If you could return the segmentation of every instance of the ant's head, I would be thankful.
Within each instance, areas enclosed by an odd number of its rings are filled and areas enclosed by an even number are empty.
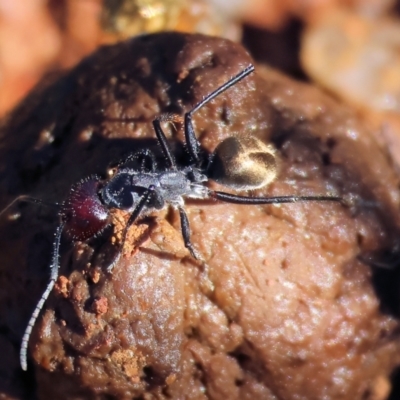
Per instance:
[[[276,178],[277,172],[277,166],[275,150],[271,145],[267,145],[257,138],[253,136],[246,136],[244,137],[229,137],[221,142],[217,147],[211,157],[211,161],[208,170],[208,177],[225,186],[238,190],[251,190],[260,188],[266,186]]]
[[[72,187],[68,196],[64,202],[61,209],[61,215],[62,219],[65,224],[65,230],[72,240],[85,240],[101,232],[109,223],[109,210],[103,204],[99,196],[99,192],[101,180],[98,176],[92,176],[81,181]]]

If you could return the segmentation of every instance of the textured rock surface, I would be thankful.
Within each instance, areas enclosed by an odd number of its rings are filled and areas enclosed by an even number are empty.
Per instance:
[[[203,254],[208,271],[189,257],[181,239],[178,215],[171,211],[161,213],[132,228],[124,255],[111,276],[105,272],[110,242],[108,235],[82,243],[63,242],[60,277],[30,340],[31,361],[27,375],[21,374],[17,359],[21,337],[31,313],[46,284],[54,230],[57,222],[56,212],[32,205],[16,206],[21,218],[0,221],[1,287],[0,297],[1,349],[8,356],[0,361],[2,393],[11,398],[29,398],[34,391],[42,399],[106,398],[275,399],[370,399],[377,383],[385,380],[398,362],[398,280],[395,272],[372,268],[363,261],[383,262],[384,251],[397,246],[399,201],[398,182],[390,166],[367,130],[349,111],[315,89],[261,68],[199,111],[195,117],[196,133],[204,149],[211,152],[222,139],[234,135],[254,135],[277,146],[280,168],[277,180],[253,195],[274,195],[339,193],[355,199],[351,208],[335,203],[310,203],[275,206],[239,206],[205,201],[187,202],[194,246]],[[240,46],[221,39],[175,34],[165,34],[143,37],[98,51],[68,75],[31,95],[2,128],[0,146],[0,170],[1,204],[5,205],[17,195],[28,193],[47,200],[62,202],[71,185],[87,175],[105,173],[108,165],[128,152],[149,147],[159,154],[151,121],[163,111],[181,114],[252,61]],[[181,130],[165,128],[179,162],[188,163]]]

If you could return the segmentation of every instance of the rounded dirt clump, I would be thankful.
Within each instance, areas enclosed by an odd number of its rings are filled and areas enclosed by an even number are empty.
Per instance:
[[[327,195],[342,196],[343,202],[315,201],[273,205],[238,205],[209,200],[188,200],[185,205],[191,229],[191,241],[203,260],[195,260],[184,246],[178,211],[165,209],[140,219],[131,228],[120,259],[110,274],[107,270],[129,215],[119,210],[110,210],[110,223],[101,234],[83,241],[73,241],[65,234],[61,243],[60,276],[34,328],[29,344],[28,374],[22,377],[17,359],[22,336],[35,305],[45,289],[58,217],[56,209],[33,205],[16,205],[8,212],[18,218],[0,220],[0,239],[2,300],[0,308],[1,342],[9,357],[0,362],[5,377],[4,394],[28,398],[35,371],[37,397],[44,399],[158,398],[163,399],[369,399],[384,398],[390,374],[399,362],[398,279],[396,264],[386,256],[397,254],[399,231],[399,197],[397,177],[365,126],[347,109],[313,87],[293,81],[263,66],[194,113],[194,130],[202,148],[203,164],[223,140],[234,136],[239,143],[260,143],[276,161],[278,175],[268,186],[252,191],[231,190],[210,180],[206,184],[212,189],[250,196]],[[6,121],[0,133],[0,168],[1,204],[5,205],[22,193],[59,203],[68,198],[71,186],[96,173],[100,182],[107,182],[106,168],[127,155],[147,148],[154,153],[160,170],[166,167],[151,121],[162,113],[183,115],[206,96],[252,63],[243,47],[222,39],[195,35],[168,33],[144,36],[99,50],[69,73],[35,91]],[[162,125],[179,167],[193,163],[185,147],[182,120],[176,117],[173,124]]]

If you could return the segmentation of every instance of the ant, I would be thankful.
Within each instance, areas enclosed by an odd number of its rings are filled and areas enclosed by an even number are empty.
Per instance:
[[[62,233],[66,232],[72,241],[83,241],[101,233],[111,223],[110,210],[114,208],[127,211],[130,215],[123,231],[117,255],[106,270],[110,273],[120,257],[130,226],[143,216],[170,205],[179,212],[183,241],[191,256],[198,260],[202,260],[191,242],[189,222],[184,205],[184,198],[203,199],[214,199],[229,203],[252,205],[286,203],[294,203],[300,201],[330,201],[343,202],[341,197],[330,195],[302,196],[260,197],[243,196],[209,189],[205,184],[211,179],[229,188],[240,190],[251,190],[261,188],[269,184],[276,177],[277,171],[274,150],[259,140],[250,136],[243,138],[230,137],[221,142],[205,163],[201,153],[200,145],[195,134],[192,121],[193,114],[206,104],[253,72],[254,66],[250,65],[206,96],[188,112],[184,114],[183,122],[186,147],[191,160],[190,165],[184,167],[178,166],[161,126],[162,122],[175,121],[180,118],[172,115],[162,115],[154,119],[153,125],[156,136],[168,168],[160,169],[157,165],[155,155],[149,150],[131,154],[113,168],[111,176],[104,180],[97,176],[91,176],[73,185],[66,199],[59,207],[60,222],[56,230],[50,267],[50,279],[44,292],[34,310],[23,335],[20,351],[20,362],[23,370],[27,371],[27,349],[31,333],[37,319],[59,275],[59,252]],[[26,196],[20,196],[7,206],[0,215],[18,200],[23,200],[48,205],[45,201]],[[143,160],[139,169],[129,168],[126,164],[138,159]]]

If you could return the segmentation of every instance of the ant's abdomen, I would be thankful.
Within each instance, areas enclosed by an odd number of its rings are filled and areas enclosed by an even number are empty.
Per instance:
[[[74,240],[85,240],[101,232],[109,224],[109,212],[107,207],[103,205],[98,194],[100,181],[99,177],[94,176],[86,179],[73,186],[67,198],[63,204],[61,214],[62,218],[65,223],[65,230],[70,237]]]
[[[275,149],[270,145],[266,144],[254,136],[245,136],[241,137],[229,137],[220,143],[215,150],[209,171],[209,178],[228,187],[238,190],[252,190],[265,187],[276,178],[277,172],[277,164],[275,154]]]

